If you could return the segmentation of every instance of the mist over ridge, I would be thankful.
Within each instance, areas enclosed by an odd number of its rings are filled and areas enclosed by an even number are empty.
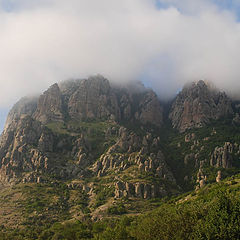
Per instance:
[[[194,4],[187,0],[179,2],[172,0],[126,0],[120,1],[106,0],[100,1],[71,0],[66,3],[64,0],[48,0],[39,2],[24,0],[16,2],[12,1],[8,4],[4,1],[0,1],[0,17],[1,21],[0,42],[1,57],[0,55],[1,96],[0,107],[8,107],[22,96],[44,91],[48,86],[63,79],[76,78],[85,78],[91,75],[101,74],[111,81],[123,84],[138,80],[150,87],[158,94],[161,99],[170,99],[182,88],[185,83],[201,79],[207,79],[220,89],[225,91],[230,95],[238,96],[240,85],[239,79],[240,73],[238,65],[240,54],[239,46],[240,34],[240,27],[236,13],[232,8],[221,8],[216,1],[194,1]]]

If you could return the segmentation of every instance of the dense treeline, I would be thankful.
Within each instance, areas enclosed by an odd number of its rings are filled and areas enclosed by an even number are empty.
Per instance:
[[[80,239],[111,240],[142,240],[157,239],[161,240],[178,239],[215,239],[219,240],[240,239],[240,210],[239,185],[233,182],[234,187],[230,187],[227,183],[218,185],[210,186],[203,189],[197,194],[193,193],[184,197],[172,200],[164,204],[157,209],[147,214],[136,216],[124,216],[120,218],[109,219],[94,223],[89,220],[83,223],[79,221],[63,223],[56,223],[49,227],[47,226],[33,229],[29,228],[11,232],[3,228],[0,239],[37,239],[46,240],[51,239],[58,240],[56,239],[76,240]]]

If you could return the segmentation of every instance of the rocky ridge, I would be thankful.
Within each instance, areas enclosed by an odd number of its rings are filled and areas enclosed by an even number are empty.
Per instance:
[[[216,120],[233,114],[232,103],[230,98],[223,92],[218,91],[212,88],[203,81],[201,80],[190,85],[186,85],[183,89],[177,96],[173,103],[169,116],[172,123],[172,126],[182,132],[186,131],[188,129],[196,128],[204,126],[212,120]]]
[[[221,133],[221,128],[207,128],[208,124],[212,121],[233,115],[232,101],[225,94],[212,89],[202,81],[197,82],[183,89],[173,102],[169,116],[173,126],[177,131],[166,127],[163,117],[164,108],[157,96],[153,91],[137,85],[135,90],[111,85],[108,80],[100,76],[95,76],[88,79],[78,80],[72,80],[53,85],[38,98],[25,98],[19,101],[10,111],[4,131],[0,138],[0,180],[3,185],[30,184],[51,184],[55,186],[64,185],[69,192],[79,191],[85,198],[86,204],[92,212],[96,212],[99,207],[126,199],[132,199],[136,201],[145,201],[145,199],[166,197],[181,192],[185,185],[198,189],[204,187],[212,179],[207,168],[211,167],[216,171],[221,171],[217,177],[217,182],[221,181],[226,171],[236,166],[236,161],[239,157],[239,140],[224,139]],[[232,126],[236,128],[237,120],[231,119]],[[196,132],[201,126],[205,132]],[[161,133],[167,130],[167,137]]]
[[[13,169],[19,169],[15,172],[25,172],[23,152],[31,154],[47,161],[51,156],[62,148],[64,153],[70,155],[76,162],[70,168],[79,169],[72,172],[80,174],[80,170],[95,162],[95,156],[91,155],[92,147],[82,132],[73,139],[73,134],[69,121],[75,122],[96,121],[109,121],[113,123],[129,122],[143,124],[150,124],[157,127],[161,127],[163,123],[163,108],[156,95],[152,90],[147,90],[142,87],[136,92],[110,85],[109,81],[101,76],[96,76],[83,80],[72,80],[53,85],[38,98],[24,98],[17,103],[9,113],[4,132],[0,140],[0,150],[2,161],[1,167],[5,175],[3,179],[16,177]],[[108,137],[118,139],[116,143],[110,146],[106,153],[100,156],[100,160],[96,162],[93,168],[95,173],[99,176],[103,176],[108,169],[124,169],[133,162],[138,165],[139,171],[152,172],[162,177],[171,175],[167,169],[165,160],[159,148],[160,144],[159,137],[152,137],[150,133],[142,138],[132,132],[128,132],[126,128],[120,126],[118,135],[114,126],[112,130],[108,128]],[[178,95],[172,105],[169,117],[174,128],[178,128],[180,132],[207,124],[212,119],[216,119],[233,113],[230,100],[225,94],[212,89],[202,80],[184,88]],[[230,158],[224,149],[216,147],[210,161],[211,166],[231,167]],[[54,132],[49,129],[48,124],[60,122],[64,128],[72,133],[60,141]],[[185,155],[184,161],[186,165],[193,157],[195,160],[195,167],[199,165],[198,152]],[[195,134],[185,136],[185,142],[193,141],[192,150],[199,145],[199,141],[195,139]],[[32,165],[31,170],[38,171],[44,164],[35,164],[37,159],[31,159]],[[70,175],[65,173],[61,170],[62,176]],[[67,152],[65,146],[71,147]],[[172,182],[175,177],[170,177]],[[14,173],[9,174],[12,170]]]
[[[154,174],[155,179],[164,179],[176,185],[176,181],[170,170],[159,148],[159,138],[153,136],[144,130],[140,135],[120,125],[125,122],[137,124],[143,129],[147,123],[158,128],[163,124],[162,107],[155,93],[151,90],[141,88],[139,91],[111,86],[108,80],[100,76],[96,76],[85,80],[75,80],[53,85],[38,98],[20,100],[10,111],[4,132],[0,139],[0,179],[3,184],[11,184],[19,182],[27,183],[32,182],[39,183],[51,181],[51,176],[64,180],[84,179],[93,176],[101,177],[111,175],[112,169],[118,174],[125,171],[137,173]],[[133,179],[137,177],[132,174],[131,184],[139,185],[139,181]],[[154,192],[159,193],[159,184],[155,184]],[[161,188],[167,193],[166,186],[161,183]],[[141,184],[147,184],[143,178]],[[139,193],[135,195],[136,197],[140,197]],[[119,179],[112,183],[114,185]]]

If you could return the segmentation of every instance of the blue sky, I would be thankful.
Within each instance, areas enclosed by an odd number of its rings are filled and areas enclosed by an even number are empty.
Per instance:
[[[7,115],[9,110],[8,108],[1,108],[0,111],[0,128],[2,132],[4,125],[4,124],[6,120]]]
[[[188,3],[192,2],[193,4],[194,5],[198,5],[195,3],[199,2],[202,2],[204,5],[204,1],[207,4],[212,4],[214,5],[221,10],[225,10],[230,11],[233,13],[240,19],[240,0],[200,0],[202,1],[196,0],[172,0],[156,0],[156,6],[160,9],[164,8],[168,8],[170,6],[177,7],[180,11],[184,11],[185,8],[186,10],[186,5],[190,5]]]
[[[100,0],[0,0],[0,85],[0,130],[2,129],[8,111],[13,104],[23,96],[31,94],[39,94],[55,82],[70,78],[82,78],[90,75],[101,74],[114,82],[125,82],[141,80],[148,86],[153,88],[162,99],[171,98],[186,82],[201,79],[208,79],[221,89],[236,96],[240,91],[240,70],[239,66],[240,58],[240,50],[239,46],[240,38],[240,0]]]

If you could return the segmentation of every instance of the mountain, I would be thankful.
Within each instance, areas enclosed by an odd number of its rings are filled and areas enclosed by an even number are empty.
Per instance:
[[[14,230],[18,239],[21,229],[30,229],[32,236],[26,239],[37,239],[50,227],[57,223],[66,224],[70,222],[80,221],[84,224],[90,221],[113,218],[121,214],[132,216],[154,209],[165,200],[193,189],[197,191],[222,180],[239,172],[240,166],[239,158],[240,154],[239,104],[231,99],[223,92],[219,91],[203,81],[199,81],[185,86],[172,102],[170,107],[160,101],[154,92],[138,83],[123,87],[112,84],[102,76],[94,76],[87,79],[65,81],[54,84],[41,95],[37,97],[25,97],[15,104],[9,113],[4,130],[0,138],[0,197],[2,217],[0,223],[6,234]],[[39,239],[53,239],[45,236]]]
[[[173,127],[178,129],[179,131],[183,132],[188,129],[199,127],[201,127],[207,124],[212,120],[216,120],[233,114],[232,103],[231,99],[223,92],[218,91],[212,88],[202,80],[200,80],[184,87],[182,91],[178,94],[173,104],[169,117],[171,119]]]

